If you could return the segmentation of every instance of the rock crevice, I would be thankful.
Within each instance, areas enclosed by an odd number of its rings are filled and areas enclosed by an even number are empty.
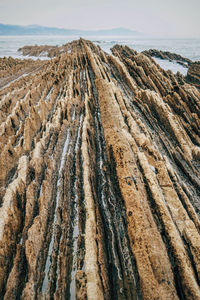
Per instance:
[[[2,299],[146,299],[200,299],[200,191],[199,169],[200,165],[200,92],[184,78],[164,70],[150,57],[144,53],[140,54],[126,46],[115,45],[110,56],[89,41],[81,39],[66,45],[51,61],[25,61],[18,66],[19,61],[0,61],[9,71],[10,77],[0,73],[0,142],[0,277],[0,294]],[[21,77],[28,69],[29,73]]]

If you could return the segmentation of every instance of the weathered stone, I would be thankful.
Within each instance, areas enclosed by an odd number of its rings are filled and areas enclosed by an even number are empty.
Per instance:
[[[194,85],[198,88],[200,88],[200,62],[193,62],[195,63],[191,63],[187,73],[186,79],[189,83]]]
[[[193,62],[189,59],[181,56],[181,55],[174,53],[170,53],[172,52],[158,50],[154,49],[149,49],[151,50],[147,50],[143,51],[144,54],[149,56],[159,58],[165,60],[173,61],[186,67],[187,67]]]
[[[143,299],[147,300],[158,299],[200,299],[200,234],[199,206],[200,114],[200,92],[194,85],[187,83],[183,76],[164,71],[150,56],[135,51],[126,46],[115,45],[110,56],[89,41],[81,40],[60,47],[44,46],[25,47],[22,51],[27,55],[47,55],[55,58],[46,62],[26,60],[21,63],[17,60],[0,59],[0,65],[4,66],[4,71],[0,73],[0,151],[0,204],[0,295],[6,299],[70,299],[104,299]],[[19,77],[28,69],[30,73],[25,77]],[[5,82],[6,67],[9,75]]]

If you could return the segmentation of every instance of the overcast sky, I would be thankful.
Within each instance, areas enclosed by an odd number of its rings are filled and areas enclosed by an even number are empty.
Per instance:
[[[200,0],[70,0],[0,0],[0,23],[25,25],[36,24],[48,26],[53,26],[65,28],[86,29],[103,29],[119,27],[123,27],[135,30],[152,35],[156,35],[160,37],[196,37],[200,38]]]

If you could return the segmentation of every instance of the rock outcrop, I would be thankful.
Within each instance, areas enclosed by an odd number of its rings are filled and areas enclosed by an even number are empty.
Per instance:
[[[71,45],[74,43],[68,43],[59,47],[59,46],[40,45],[29,46],[25,46],[17,50],[24,56],[29,56],[44,57],[53,58],[65,52],[70,52],[71,50]]]
[[[19,79],[20,76],[25,76],[34,71],[39,69],[42,64],[43,64],[40,60],[34,61],[30,59],[23,60],[19,59],[13,59],[12,57],[8,57],[8,58],[5,57],[0,59],[0,88],[4,86],[8,83],[15,80],[15,79]]]
[[[190,64],[187,74],[186,78],[187,82],[194,85],[198,88],[200,88],[200,62],[195,62],[191,64]]]
[[[165,60],[167,60],[172,61],[184,66],[185,67],[187,67],[193,62],[189,59],[181,56],[181,55],[174,53],[172,53],[168,51],[163,51],[155,49],[151,49],[143,51],[144,54],[148,56],[159,58]]]
[[[6,84],[0,91],[0,127],[0,170],[0,294],[2,299],[136,299],[150,300],[155,299],[200,299],[200,171],[200,92],[192,85],[186,83],[185,79],[161,68],[152,58],[134,51],[127,47],[116,45],[112,50],[113,55],[109,55],[90,42],[81,39],[69,44],[70,50],[51,60],[39,63],[39,69],[35,69],[26,76]]]

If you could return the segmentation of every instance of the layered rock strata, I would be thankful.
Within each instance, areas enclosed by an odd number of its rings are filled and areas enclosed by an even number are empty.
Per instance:
[[[0,171],[0,294],[2,299],[161,299],[200,299],[200,202],[200,181],[199,177],[200,157],[200,93],[195,87],[185,82],[184,78],[165,71],[152,59],[143,54],[139,54],[129,48],[117,45],[112,49],[113,55],[106,54],[98,47],[89,42],[81,39],[70,44],[70,53],[65,53],[54,59],[41,64],[40,69],[9,84],[0,90],[1,119],[0,140]]]
[[[52,58],[58,56],[64,52],[70,52],[71,50],[71,45],[73,45],[73,41],[72,43],[68,43],[61,46],[55,46],[43,45],[25,46],[17,50],[24,56],[30,56],[43,57],[47,57]]]
[[[23,60],[19,59],[14,59],[11,57],[7,58],[5,57],[0,59],[0,88],[3,87],[16,79],[19,79],[20,76],[25,76],[36,70],[37,70],[41,67],[43,63],[40,60],[34,61],[30,59]]]
[[[178,63],[179,64],[185,66],[183,67],[187,67],[193,62],[189,59],[181,56],[181,55],[167,51],[163,51],[155,49],[151,49],[143,51],[144,54],[148,56],[159,58],[165,60],[167,60]]]
[[[196,86],[196,87],[200,89],[200,62],[195,62],[191,64],[190,65],[190,66],[188,70],[186,78],[187,82]]]

